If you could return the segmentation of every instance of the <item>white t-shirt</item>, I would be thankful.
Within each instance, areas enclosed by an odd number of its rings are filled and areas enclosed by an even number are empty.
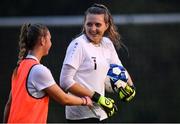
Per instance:
[[[45,94],[46,93],[42,90],[53,85],[54,83],[55,85],[55,81],[49,69],[43,65],[41,64],[37,64],[32,67],[28,76],[27,85],[28,93],[29,91],[30,95],[36,98],[40,98],[44,96]],[[38,60],[35,56],[29,55],[27,55],[26,59],[27,58],[32,58],[36,60],[37,62]]]
[[[109,38],[103,37],[103,38],[101,42],[98,46],[93,45],[92,43],[88,41],[85,35],[81,35],[72,41],[68,47],[63,65],[69,65],[77,70],[73,78],[74,81],[66,83],[66,84],[62,81],[60,76],[60,83],[61,87],[67,90],[72,84],[72,83],[77,82],[91,90],[99,93],[104,96],[105,92],[105,88],[104,83],[109,67],[110,63],[118,64],[122,65],[120,60],[119,59],[116,51],[113,44],[112,43]],[[66,118],[75,120],[78,119],[82,119],[94,117],[98,118],[101,120],[107,118],[107,116],[103,110],[96,104],[94,107],[94,109],[90,109],[86,106],[67,106],[66,109]],[[63,67],[61,71],[62,73],[63,71]]]

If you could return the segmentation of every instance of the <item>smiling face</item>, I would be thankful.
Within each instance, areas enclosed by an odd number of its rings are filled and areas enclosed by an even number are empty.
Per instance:
[[[87,14],[87,17],[86,15],[84,26],[85,32],[89,39],[95,44],[96,44],[100,43],[105,31],[107,30],[108,26],[105,22],[104,19],[104,14]]]

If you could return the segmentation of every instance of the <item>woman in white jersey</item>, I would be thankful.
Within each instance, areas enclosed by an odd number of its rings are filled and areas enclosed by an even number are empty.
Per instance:
[[[121,43],[119,42],[120,38],[119,34],[116,29],[111,15],[107,8],[103,5],[99,4],[94,4],[92,7],[88,8],[85,14],[84,23],[81,35],[76,38],[72,41],[68,47],[66,54],[61,72],[60,79],[60,86],[70,93],[79,96],[85,95],[91,97],[93,101],[98,102],[93,98],[97,91],[103,97],[105,93],[105,88],[104,84],[107,72],[111,63],[122,65],[120,60],[116,52],[114,45],[118,48],[120,47]],[[95,103],[92,108],[79,106],[66,106],[66,118],[68,122],[72,122],[76,123],[81,122],[101,122],[108,117],[104,111],[102,107]],[[131,85],[133,85],[131,79],[127,82]]]
[[[51,35],[47,27],[43,25],[39,24],[24,24],[21,29],[20,39],[19,44],[19,49],[20,49],[19,53],[17,66],[14,71],[12,77],[12,86],[10,96],[5,108],[4,115],[4,122],[13,123],[46,123],[47,119],[48,110],[49,96],[58,102],[63,105],[87,105],[92,106],[91,98],[87,97],[83,97],[81,98],[66,94],[56,83],[49,69],[45,66],[40,63],[42,57],[48,55],[51,44]]]

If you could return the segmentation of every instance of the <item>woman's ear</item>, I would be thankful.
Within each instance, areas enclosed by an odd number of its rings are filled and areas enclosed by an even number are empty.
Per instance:
[[[107,22],[106,25],[106,31],[109,27],[109,24]]]
[[[45,45],[45,41],[46,42],[44,37],[41,37],[40,40],[40,45],[43,45],[41,46]]]

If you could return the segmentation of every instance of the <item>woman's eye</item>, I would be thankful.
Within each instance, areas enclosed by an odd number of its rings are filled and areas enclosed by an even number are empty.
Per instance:
[[[87,26],[90,27],[93,25],[91,23],[87,23]]]
[[[96,27],[100,27],[102,25],[100,23],[96,23]]]

